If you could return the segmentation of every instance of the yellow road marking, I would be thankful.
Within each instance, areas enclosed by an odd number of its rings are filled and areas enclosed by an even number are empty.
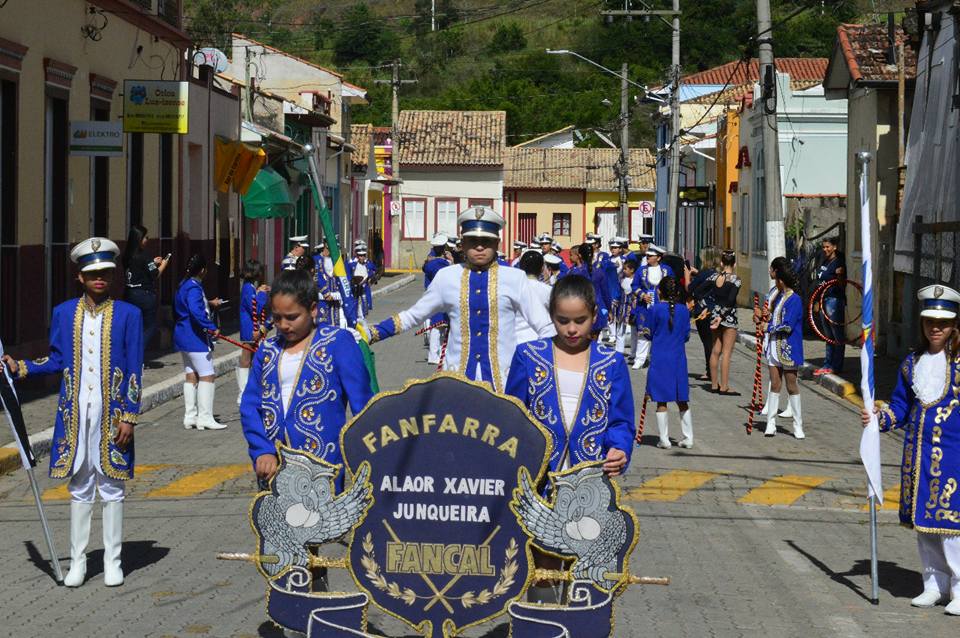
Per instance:
[[[41,498],[45,501],[68,500],[70,496],[68,489],[68,482],[64,482],[56,487],[45,490]],[[135,480],[144,474],[150,473],[171,466],[168,464],[156,464],[152,465],[137,465],[134,472]]]
[[[754,504],[771,506],[776,505],[791,505],[805,494],[825,482],[831,480],[831,477],[794,475],[784,475],[769,480],[749,492],[738,501],[742,503]]]
[[[251,464],[243,464],[216,466],[202,470],[176,480],[166,485],[148,492],[144,498],[176,498],[193,496],[213,488],[220,484],[248,473],[253,476]]]
[[[671,502],[676,501],[688,492],[702,486],[721,474],[713,472],[678,470],[673,470],[646,481],[636,488],[629,491],[627,498],[634,501],[652,501]]]
[[[895,486],[884,490],[883,497],[883,503],[880,509],[883,510],[899,511],[901,486],[898,484]],[[862,511],[869,511],[869,502],[861,507]]]

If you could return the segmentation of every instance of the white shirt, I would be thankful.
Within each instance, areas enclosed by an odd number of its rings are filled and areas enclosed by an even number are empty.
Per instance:
[[[517,344],[517,319],[522,315],[539,338],[553,337],[556,333],[546,309],[536,301],[525,272],[518,269],[493,264],[487,277],[496,276],[496,316],[491,316],[490,320],[497,330],[489,336],[489,356],[494,375],[494,388],[502,391]],[[462,325],[466,325],[469,338],[469,320],[467,316],[471,296],[465,291],[461,300],[461,282],[469,277],[463,264],[454,264],[439,271],[419,301],[397,316],[400,324],[398,332],[421,325],[427,318],[442,312],[448,315],[451,328],[448,338],[444,369],[461,372],[471,379],[477,379],[478,362],[461,362],[464,347]]]
[[[101,438],[101,421],[103,409],[101,377],[101,356],[103,311],[93,314],[87,309],[85,300],[81,299],[79,303],[84,307],[81,330],[81,364],[78,391],[79,421],[78,445],[73,467],[75,472],[82,468],[88,454],[98,471],[102,472],[99,453]]]
[[[647,280],[654,286],[658,286],[663,277],[663,271],[661,265],[655,266],[649,266],[647,270]]]
[[[286,351],[281,351],[278,373],[281,386],[281,398],[283,409],[285,415],[289,406],[292,395],[295,389],[296,384],[301,362],[303,358],[304,350],[297,353],[290,353]]]
[[[565,429],[569,436],[576,418],[584,385],[584,373],[571,370],[556,368],[558,391]],[[561,470],[565,470],[570,467],[568,454],[565,449],[563,456],[564,460]]]
[[[945,349],[936,354],[924,353],[915,364],[912,386],[915,395],[925,404],[931,404],[936,402],[943,396],[946,382],[947,365]]]
[[[537,280],[528,276],[528,281],[531,291],[538,302],[549,312],[549,301],[552,290],[551,286]],[[529,325],[524,317],[521,315],[517,317],[517,335],[516,340],[518,344],[538,339],[539,337],[538,333]]]

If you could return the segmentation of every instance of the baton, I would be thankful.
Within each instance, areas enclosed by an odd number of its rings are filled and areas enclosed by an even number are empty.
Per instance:
[[[279,564],[280,560],[278,556],[274,555],[269,555],[229,552],[221,552],[216,555],[217,560],[239,561],[250,562],[265,564]],[[308,567],[313,568],[327,568],[348,569],[348,564],[346,558],[335,559],[323,556],[309,555]]]
[[[606,580],[617,581],[625,577],[627,584],[656,585],[669,586],[670,582],[670,577],[645,577],[633,575],[626,572],[607,572],[602,576]],[[533,570],[533,576],[535,580],[558,580],[568,582],[574,580],[573,572],[556,570],[542,569],[538,568]]]
[[[210,335],[223,340],[228,343],[248,351],[252,353],[256,353],[256,348],[250,346],[241,342],[232,339],[222,334],[212,330],[207,329],[207,331]]]

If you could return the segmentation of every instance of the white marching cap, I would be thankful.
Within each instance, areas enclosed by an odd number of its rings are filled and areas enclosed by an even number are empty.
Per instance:
[[[74,246],[70,253],[70,258],[72,262],[78,265],[80,272],[84,272],[107,269],[116,267],[115,260],[120,253],[119,247],[111,240],[101,237],[93,237],[82,241]]]
[[[308,235],[301,235],[297,236],[293,236],[289,237],[289,240],[294,243],[302,246],[306,248],[310,247],[308,240]]]
[[[528,246],[525,242],[517,240],[513,242],[513,248],[515,249],[522,250],[528,248]]]
[[[921,288],[918,292],[918,299],[921,303],[921,309],[920,316],[938,319],[951,319],[956,318],[960,309],[960,293],[953,289],[943,285],[937,284]]]
[[[467,208],[460,214],[457,221],[461,231],[461,236],[470,236],[500,238],[499,234],[505,223],[505,219],[489,206],[478,205]]]
[[[551,253],[544,256],[544,260],[546,264],[551,265],[559,266],[562,260],[558,255]]]
[[[431,246],[438,247],[446,245],[448,243],[449,239],[446,234],[442,233],[437,233],[431,238],[430,242]]]
[[[665,250],[655,244],[651,243],[646,251],[645,255],[652,255],[661,256],[665,254]]]

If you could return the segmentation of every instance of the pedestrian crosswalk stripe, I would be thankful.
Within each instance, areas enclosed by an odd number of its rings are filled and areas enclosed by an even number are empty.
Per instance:
[[[70,496],[68,489],[68,482],[64,482],[57,486],[46,490],[42,493],[42,500],[47,501],[68,500]],[[148,465],[144,464],[142,465],[137,465],[135,469],[135,481],[137,477],[165,468],[172,467],[168,464],[158,464]]]
[[[883,503],[880,509],[883,510],[899,511],[901,487],[899,483],[895,486],[884,490],[883,497]],[[864,511],[869,511],[869,503],[866,503],[860,508]]]
[[[227,481],[249,473],[252,481],[253,473],[250,463],[212,467],[202,470],[176,480],[164,486],[154,489],[146,494],[144,498],[177,498],[194,496],[211,489]]]
[[[721,474],[713,472],[680,470],[673,470],[646,481],[636,488],[632,489],[628,492],[628,499],[635,501],[650,501],[671,502],[676,501],[689,491],[699,488]]]
[[[786,475],[782,475],[765,482],[761,485],[751,490],[739,500],[740,503],[772,506],[777,505],[791,505],[805,494],[831,479],[823,476]]]

